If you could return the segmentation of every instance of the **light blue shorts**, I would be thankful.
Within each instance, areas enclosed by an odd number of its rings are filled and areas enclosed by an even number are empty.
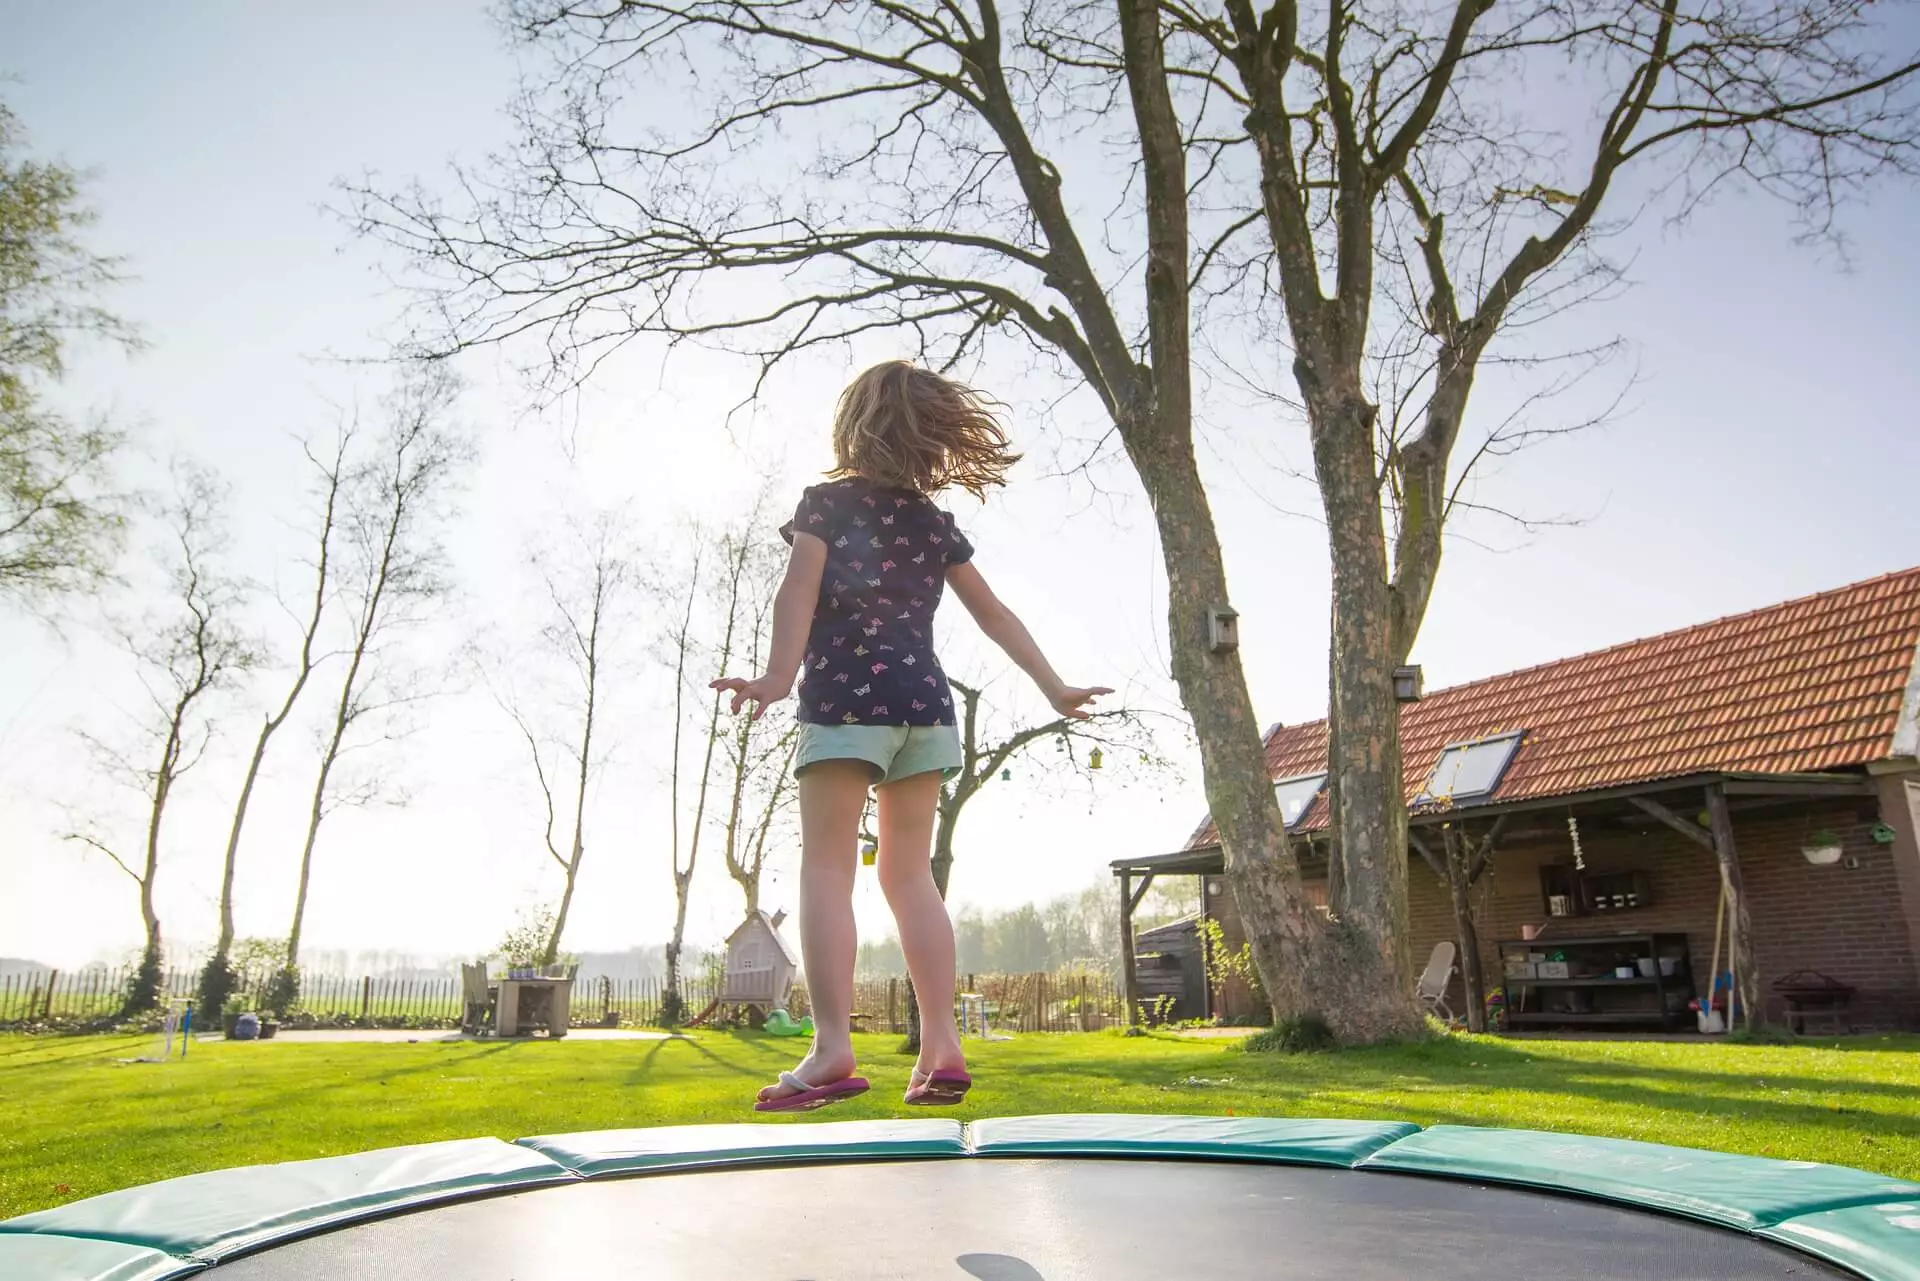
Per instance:
[[[857,760],[872,766],[876,783],[887,783],[938,770],[944,779],[957,775],[963,763],[963,754],[956,726],[835,725],[802,723],[794,767],[796,776],[814,764],[834,760]]]

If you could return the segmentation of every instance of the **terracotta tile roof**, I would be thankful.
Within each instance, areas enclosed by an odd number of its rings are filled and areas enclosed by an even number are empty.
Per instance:
[[[1787,773],[1832,770],[1887,759],[1920,644],[1920,567],[1805,598],[1428,694],[1402,713],[1401,728],[1408,800],[1418,795],[1445,746],[1524,729],[1525,738],[1489,802],[1554,797],[1705,772]],[[1326,765],[1325,720],[1272,730],[1265,744],[1274,779],[1320,772]],[[1329,809],[1323,792],[1295,831],[1325,829]],[[1217,839],[1209,821],[1196,833],[1191,846],[1210,845]]]

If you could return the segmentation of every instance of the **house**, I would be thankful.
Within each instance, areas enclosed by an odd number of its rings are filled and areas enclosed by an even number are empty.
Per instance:
[[[798,961],[778,931],[786,913],[771,914],[756,909],[727,939],[725,972],[718,1006],[745,1006],[757,1009],[762,1016],[787,1005],[798,968]]]
[[[1846,990],[1844,1022],[1856,1028],[1920,1028],[1920,568],[1674,632],[1428,694],[1402,707],[1401,736],[1410,819],[1409,944],[1417,965],[1437,942],[1464,937],[1451,895],[1445,842],[1466,838],[1469,854],[1485,850],[1464,896],[1487,987],[1503,986],[1516,1023],[1693,1026],[1687,1002],[1705,996],[1740,957],[1739,991],[1771,1022],[1790,1014],[1790,987],[1831,982]],[[1329,834],[1325,721],[1271,729],[1265,753],[1311,896],[1326,902]],[[1223,853],[1210,823],[1204,823],[1182,851],[1114,862],[1122,893],[1123,939],[1131,939],[1131,906],[1156,875],[1201,876],[1204,906],[1231,947],[1244,937],[1223,881]],[[1215,993],[1215,1014],[1246,1013],[1245,992]],[[1742,926],[1737,952],[1727,934]]]

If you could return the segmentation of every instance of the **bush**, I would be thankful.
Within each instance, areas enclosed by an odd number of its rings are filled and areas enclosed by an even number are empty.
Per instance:
[[[207,961],[198,978],[195,1000],[195,1024],[210,1029],[219,1029],[222,1024],[222,1015],[237,985],[238,975],[226,955],[216,954]]]
[[[261,1003],[267,1011],[283,1017],[297,1006],[300,992],[300,974],[297,966],[284,966],[274,973],[267,987]]]
[[[1307,1014],[1281,1020],[1268,1029],[1254,1034],[1241,1043],[1241,1048],[1249,1052],[1273,1052],[1289,1054],[1316,1053],[1337,1048],[1337,1042],[1328,1024],[1319,1015]]]
[[[150,947],[143,952],[129,979],[121,1012],[122,1018],[130,1018],[155,1009],[159,1005],[162,986],[161,957],[159,949]]]

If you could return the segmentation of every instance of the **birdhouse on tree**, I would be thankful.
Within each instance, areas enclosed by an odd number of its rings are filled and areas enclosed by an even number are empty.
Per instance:
[[[726,967],[719,1004],[755,1007],[764,1015],[787,1004],[797,972],[799,962],[777,931],[786,914],[755,911],[727,939]]]

